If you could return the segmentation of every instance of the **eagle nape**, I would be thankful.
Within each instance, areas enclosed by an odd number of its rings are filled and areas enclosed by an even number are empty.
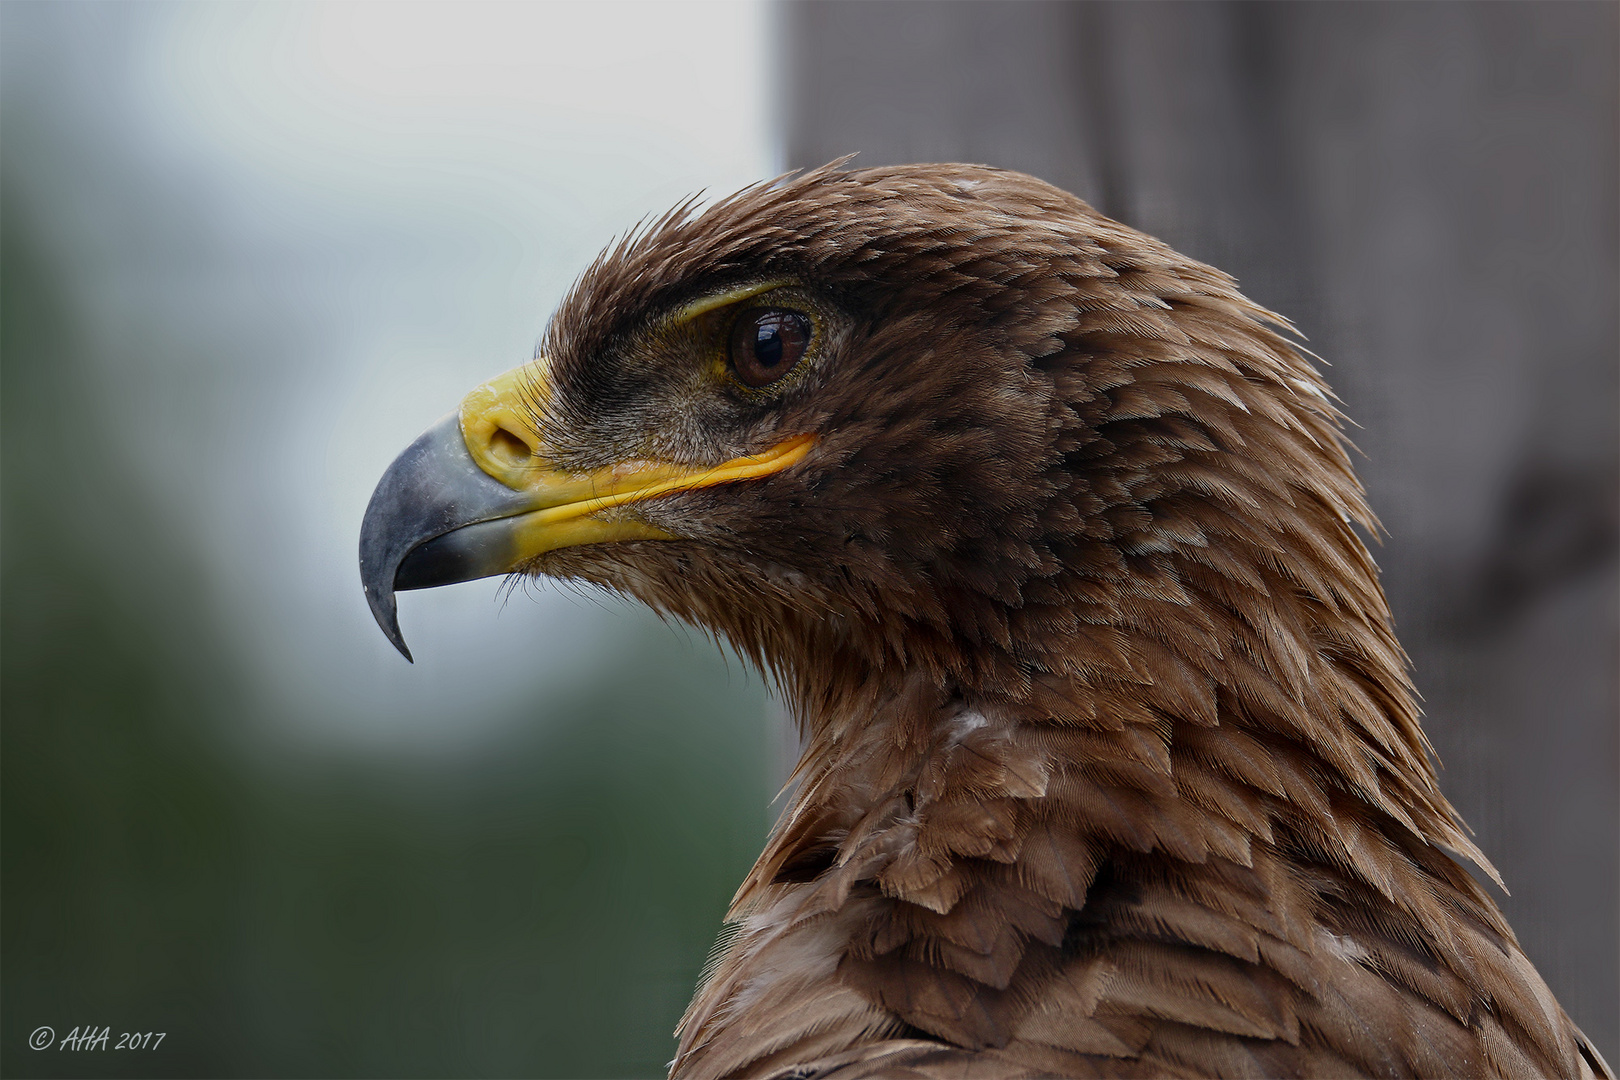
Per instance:
[[[676,1077],[1614,1076],[1555,1000],[1467,861],[1496,876],[1442,792],[1377,570],[1355,527],[1375,528],[1329,391],[1282,319],[1244,298],[1233,280],[1032,177],[977,165],[921,165],[851,170],[836,164],[752,187],[697,212],[684,206],[602,254],[554,313],[537,359],[479,388],[389,467],[364,517],[360,567],[373,614],[402,654],[394,592],[503,573],[547,575],[602,586],[712,631],[773,675],[802,735],[798,785],[727,915],[737,927],[679,1024]]]

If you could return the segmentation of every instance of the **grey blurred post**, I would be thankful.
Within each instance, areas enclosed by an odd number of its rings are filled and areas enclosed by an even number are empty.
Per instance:
[[[1332,367],[1327,374],[1358,429],[1361,474],[1390,536],[1377,552],[1401,637],[1412,657],[1445,787],[1514,892],[1498,900],[1565,1007],[1611,1061],[1620,1059],[1620,916],[1617,570],[1617,382],[1617,12],[1616,4],[1285,4],[795,3],[778,23],[787,84],[788,165],[804,168],[859,150],[858,164],[962,160],[1026,170],[1078,194],[1103,211],[1237,275],[1250,297],[1291,317]]]

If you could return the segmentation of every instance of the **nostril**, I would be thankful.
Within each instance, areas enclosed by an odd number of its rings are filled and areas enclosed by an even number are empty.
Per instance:
[[[525,464],[533,455],[527,443],[519,437],[503,427],[497,426],[490,437],[489,452],[494,459],[510,466],[519,466]]]

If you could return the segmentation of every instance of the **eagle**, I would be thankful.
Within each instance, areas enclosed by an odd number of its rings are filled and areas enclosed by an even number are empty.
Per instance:
[[[587,269],[556,311],[533,361],[483,385],[400,455],[380,481],[361,526],[360,569],[372,613],[402,653],[394,593],[492,575],[545,575],[614,590],[723,638],[774,679],[802,734],[792,796],[735,898],[718,951],[679,1027],[673,1077],[1614,1076],[1550,992],[1468,864],[1497,877],[1439,788],[1404,657],[1362,530],[1378,528],[1347,456],[1340,411],[1287,321],[1244,298],[1232,279],[1027,174],[961,163],[851,169],[842,161],[754,186],[703,208],[690,201],[623,237]]]

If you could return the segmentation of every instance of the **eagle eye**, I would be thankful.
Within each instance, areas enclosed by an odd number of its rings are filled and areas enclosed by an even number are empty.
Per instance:
[[[729,350],[731,367],[740,381],[749,387],[760,388],[777,381],[793,369],[805,353],[813,332],[812,320],[803,313],[787,309],[755,307],[744,310],[738,316],[732,330]]]

